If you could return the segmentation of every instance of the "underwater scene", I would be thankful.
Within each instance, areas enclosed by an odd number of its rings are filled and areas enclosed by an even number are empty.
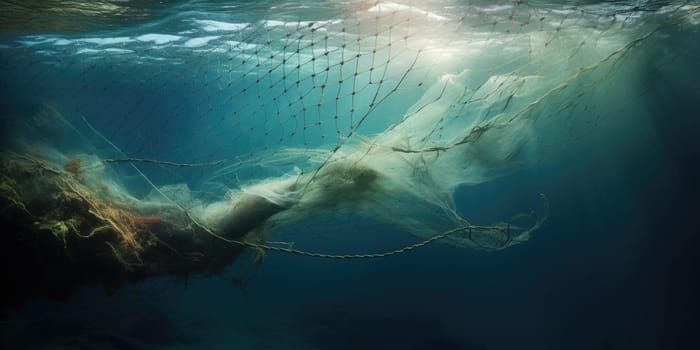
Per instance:
[[[0,346],[4,349],[423,349],[691,349],[699,346],[698,305],[700,269],[698,215],[700,167],[700,1],[509,0],[300,0],[294,1],[0,0],[0,255],[4,284],[0,307]]]

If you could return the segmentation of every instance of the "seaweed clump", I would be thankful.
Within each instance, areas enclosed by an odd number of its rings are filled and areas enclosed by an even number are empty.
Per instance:
[[[128,281],[136,281],[153,276],[172,276],[185,277],[195,274],[218,274],[241,254],[242,247],[221,244],[218,240],[192,221],[174,205],[161,204],[157,209],[146,209],[114,193],[106,186],[91,186],[86,183],[80,158],[72,155],[62,167],[40,157],[0,151],[0,224],[3,228],[0,238],[0,257],[7,285],[14,286],[0,304],[0,310],[30,297],[64,298],[79,286],[94,285],[115,288]]]

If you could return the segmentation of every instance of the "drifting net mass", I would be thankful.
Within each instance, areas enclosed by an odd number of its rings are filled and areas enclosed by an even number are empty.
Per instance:
[[[538,2],[420,2],[410,3],[356,1],[339,3],[264,4],[202,9],[186,2],[180,11],[134,26],[100,32],[28,35],[2,48],[3,84],[33,96],[31,118],[6,118],[13,131],[12,149],[24,149],[18,157],[60,176],[58,190],[76,197],[102,226],[87,228],[56,217],[44,227],[56,235],[72,232],[82,237],[103,230],[117,231],[123,238],[121,246],[109,246],[125,265],[140,265],[144,242],[164,245],[180,255],[186,243],[169,245],[157,232],[163,220],[177,227],[165,231],[210,236],[222,243],[325,257],[377,257],[401,253],[435,241],[476,249],[497,250],[524,242],[546,219],[546,199],[541,214],[516,215],[495,223],[475,223],[455,205],[453,195],[458,187],[481,184],[556,157],[560,149],[600,128],[612,128],[626,121],[614,117],[613,102],[640,96],[640,82],[632,72],[644,63],[649,45],[670,28],[694,28],[698,23],[698,6],[691,2],[662,3],[648,2],[557,5]],[[336,256],[299,250],[270,241],[292,239],[296,229],[328,231],[354,220],[374,220],[425,239],[419,243],[385,253]],[[201,261],[200,250],[187,252],[188,259]],[[10,204],[20,208],[24,202],[16,197]],[[131,237],[140,232],[151,232],[140,240]]]

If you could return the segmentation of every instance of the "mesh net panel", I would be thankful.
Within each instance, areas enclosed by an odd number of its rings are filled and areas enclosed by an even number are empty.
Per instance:
[[[698,26],[698,6],[692,2],[621,2],[550,4],[544,2],[502,1],[330,2],[264,3],[197,7],[197,3],[182,3],[177,13],[163,15],[136,26],[115,26],[99,32],[28,35],[2,48],[3,84],[19,96],[31,91],[31,101],[18,96],[19,105],[43,105],[44,113],[35,114],[35,123],[53,123],[57,113],[76,130],[57,142],[63,151],[97,154],[136,198],[146,198],[153,190],[151,183],[203,223],[222,219],[208,212],[216,202],[234,206],[247,196],[265,199],[270,211],[254,228],[289,238],[299,226],[304,231],[338,232],[337,227],[361,227],[360,220],[377,220],[425,238],[455,228],[474,226],[440,238],[445,242],[474,248],[498,249],[525,241],[544,217],[505,219],[480,230],[453,204],[453,191],[460,186],[480,184],[557,156],[555,152],[598,130],[626,123],[616,115],[623,100],[636,100],[643,92],[644,78],[634,75],[635,68],[645,64],[646,54],[672,28]]]

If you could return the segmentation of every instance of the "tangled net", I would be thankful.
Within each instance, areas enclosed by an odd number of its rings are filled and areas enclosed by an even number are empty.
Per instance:
[[[69,251],[85,242],[113,260],[130,276],[219,271],[249,247],[259,263],[263,251],[271,250],[324,258],[377,258],[403,253],[434,242],[491,251],[523,243],[545,222],[549,208],[545,197],[542,211],[516,215],[498,223],[474,224],[454,201],[454,191],[463,186],[475,186],[561,156],[562,150],[602,130],[610,131],[630,121],[615,116],[622,102],[641,96],[644,84],[637,74],[665,44],[663,38],[675,30],[698,30],[700,7],[692,1],[552,5],[535,1],[401,2],[355,1],[323,4],[301,11],[290,5],[243,5],[236,9],[198,7],[197,3],[183,3],[176,12],[136,9],[151,14],[146,24],[98,32],[24,35],[1,47],[2,91],[13,91],[20,103],[5,102],[2,166],[3,219],[19,231],[42,232]],[[287,241],[300,231],[334,231],[356,220],[384,223],[422,239],[417,243],[386,252],[337,255],[305,251]],[[73,30],[63,22],[54,29]]]

